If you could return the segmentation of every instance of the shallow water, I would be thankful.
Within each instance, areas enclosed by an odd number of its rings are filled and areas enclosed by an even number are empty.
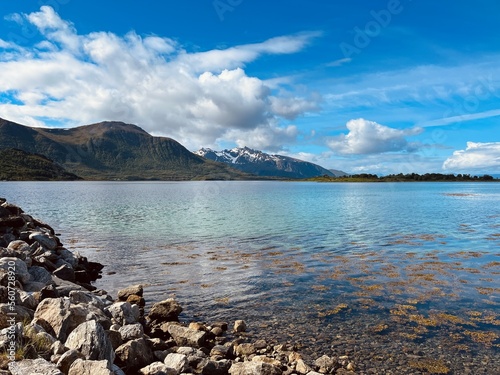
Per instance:
[[[297,344],[307,353],[349,354],[359,357],[359,372],[368,371],[370,364],[379,371],[401,367],[396,373],[419,373],[426,370],[424,361],[441,361],[457,373],[497,373],[500,326],[500,183],[369,183],[215,182],[115,182],[0,183],[0,195],[54,227],[67,247],[106,265],[103,277],[95,285],[111,292],[132,283],[144,283],[146,298],[150,303],[174,295],[185,308],[184,320],[246,319],[253,328],[251,333]],[[382,359],[372,358],[378,352]]]

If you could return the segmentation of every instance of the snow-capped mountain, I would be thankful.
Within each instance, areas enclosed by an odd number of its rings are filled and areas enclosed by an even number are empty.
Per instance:
[[[325,175],[331,176],[335,175],[328,170],[318,165],[297,159],[280,155],[272,155],[256,150],[251,149],[247,147],[235,148],[228,150],[216,151],[209,148],[202,148],[194,153],[208,159],[229,164],[233,167],[248,173],[260,176],[268,176],[294,178],[307,178]]]

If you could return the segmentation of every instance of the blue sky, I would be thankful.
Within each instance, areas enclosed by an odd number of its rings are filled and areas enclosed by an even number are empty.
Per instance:
[[[287,1],[233,0],[134,1],[106,2],[90,0],[2,2],[0,11],[0,117],[31,126],[69,127],[107,120],[117,120],[137,124],[152,134],[172,137],[192,150],[207,146],[216,149],[245,146],[299,158],[352,173],[366,172],[379,174],[416,172],[467,173],[500,173],[500,32],[498,28],[499,2],[492,0],[464,1],[359,0],[350,2],[291,0]]]

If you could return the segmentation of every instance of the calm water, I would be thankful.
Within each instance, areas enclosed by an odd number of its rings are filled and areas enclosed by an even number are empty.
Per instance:
[[[67,247],[106,265],[103,278],[96,285],[112,292],[131,283],[145,283],[148,302],[175,295],[185,308],[185,319],[226,319],[243,318],[270,334],[290,336],[290,330],[303,331],[304,346],[311,346],[307,341],[307,325],[330,327],[350,320],[364,323],[363,329],[391,337],[405,338],[414,343],[441,340],[440,331],[446,336],[457,335],[450,348],[468,350],[494,350],[498,348],[500,292],[499,274],[500,216],[500,183],[361,183],[215,182],[93,182],[21,183],[3,182],[0,186],[0,195],[54,227]],[[332,338],[325,332],[323,339],[316,344],[328,346]],[[436,329],[431,319],[440,321]]]

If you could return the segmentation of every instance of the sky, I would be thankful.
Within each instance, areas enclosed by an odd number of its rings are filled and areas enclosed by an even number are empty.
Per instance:
[[[37,1],[1,1],[0,11],[0,117],[28,126],[65,128],[105,121],[121,121],[138,125],[153,135],[171,137],[193,151],[205,146],[216,150],[244,146],[314,162],[322,166],[352,173],[445,173],[500,174],[500,31],[498,25],[500,3],[496,0],[442,0],[355,0],[351,1],[313,0],[213,0],[151,1],[41,0]]]

